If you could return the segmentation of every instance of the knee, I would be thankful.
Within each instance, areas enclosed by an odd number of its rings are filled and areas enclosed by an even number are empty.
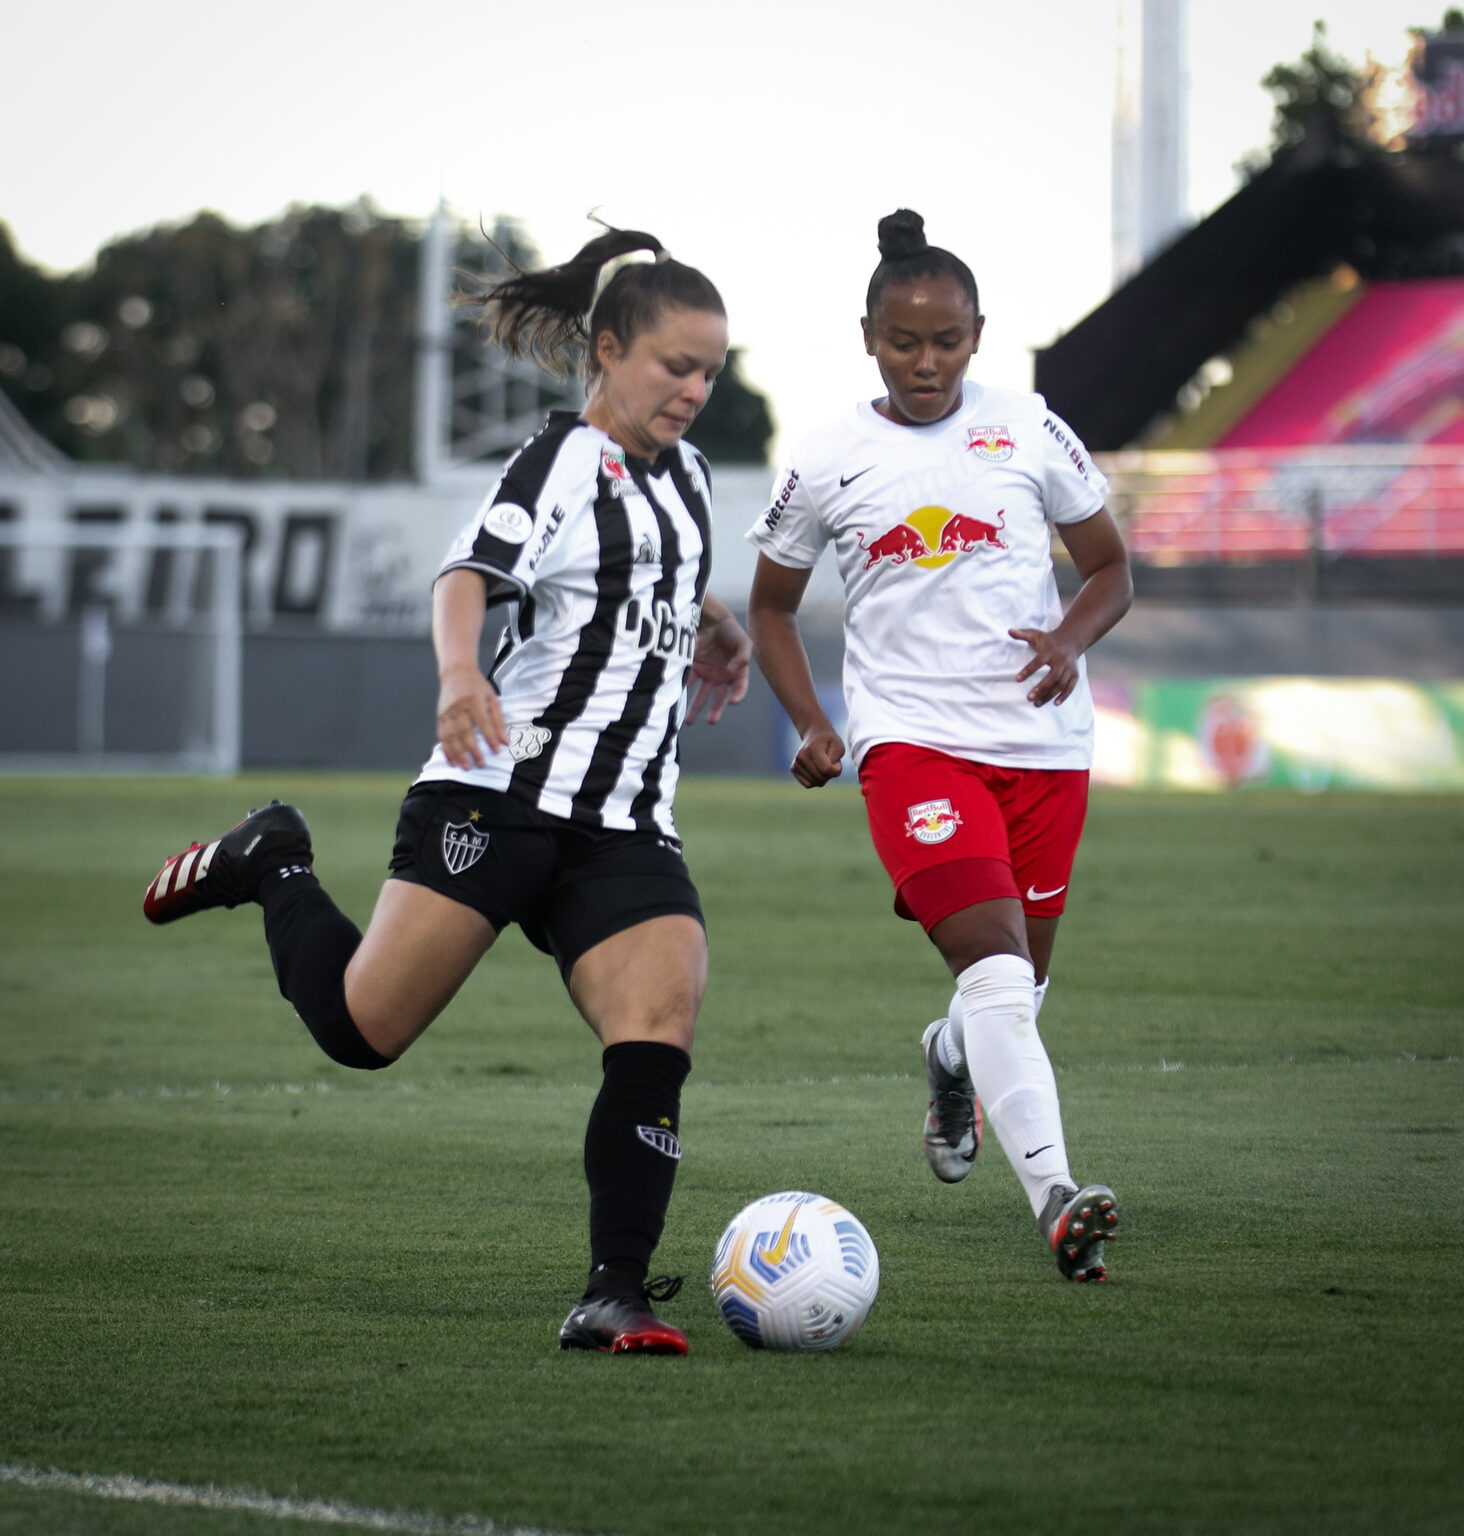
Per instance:
[[[343,1052],[332,1057],[340,1064],[358,1070],[377,1071],[394,1065],[400,1057],[379,1053],[358,1031],[354,1042]]]
[[[344,983],[334,988],[326,1006],[314,1009],[309,1016],[301,1015],[317,1044],[328,1057],[339,1065],[358,1070],[376,1071],[392,1065],[400,1054],[381,1051],[359,1028],[347,1004]]]
[[[1012,955],[1031,962],[1031,957],[1024,926],[1019,920],[1009,920],[1006,913],[985,912],[971,907],[933,926],[929,935],[955,977],[976,963],[998,955]]]

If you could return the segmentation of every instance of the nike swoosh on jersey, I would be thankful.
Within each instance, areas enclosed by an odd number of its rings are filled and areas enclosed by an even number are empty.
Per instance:
[[[1026,893],[1026,900],[1030,902],[1036,902],[1052,898],[1059,894],[1066,889],[1066,883],[1052,890],[1041,892],[1037,891],[1034,886],[1029,886]]]
[[[874,466],[870,466],[847,477],[841,475],[840,482],[840,488],[845,488],[863,475],[869,473]]]

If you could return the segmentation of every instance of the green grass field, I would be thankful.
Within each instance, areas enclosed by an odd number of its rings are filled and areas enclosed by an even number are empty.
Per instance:
[[[1114,1184],[1126,1209],[1106,1288],[1062,1285],[994,1140],[965,1185],[939,1186],[923,1164],[918,1036],[950,992],[926,939],[894,918],[854,792],[707,780],[684,786],[679,817],[709,917],[713,974],[683,1112],[684,1163],[657,1267],[689,1278],[665,1314],[693,1338],[688,1359],[562,1355],[555,1332],[584,1275],[581,1139],[599,1060],[548,962],[511,932],[424,1040],[390,1073],[352,1074],[326,1061],[278,995],[253,909],[151,930],[139,901],[162,856],[276,793],[307,809],[322,878],[360,921],[379,886],[403,781],[279,774],[240,782],[0,779],[0,1469],[0,1532],[238,1536],[318,1528],[281,1514],[111,1502],[19,1480],[17,1468],[111,1475],[414,1513],[417,1525],[656,1536],[1096,1532],[1457,1532],[1464,1521],[1464,1065],[1464,800],[1387,798],[1097,796],[1041,1022],[1062,1090],[1074,1172]],[[880,1246],[884,1286],[869,1324],[845,1350],[813,1357],[752,1353],[719,1323],[705,1282],[717,1233],[747,1198],[784,1187],[816,1189],[852,1207]]]

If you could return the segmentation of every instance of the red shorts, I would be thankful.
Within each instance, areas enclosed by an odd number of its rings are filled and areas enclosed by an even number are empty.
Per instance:
[[[889,742],[870,750],[860,767],[860,780],[875,848],[895,887],[895,912],[929,930],[952,913],[985,900],[1019,898],[1027,916],[1054,917],[1061,915],[1087,810],[1088,771],[1004,768],[957,758],[930,749]]]

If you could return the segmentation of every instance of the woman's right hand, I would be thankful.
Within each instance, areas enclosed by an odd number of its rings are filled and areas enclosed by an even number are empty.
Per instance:
[[[438,737],[449,763],[456,768],[467,769],[486,765],[487,759],[483,754],[480,739],[495,753],[508,742],[498,695],[477,665],[461,665],[441,672],[437,717]]]
[[[791,766],[791,773],[804,788],[821,787],[832,779],[841,775],[845,745],[831,726],[813,727],[804,737]]]

